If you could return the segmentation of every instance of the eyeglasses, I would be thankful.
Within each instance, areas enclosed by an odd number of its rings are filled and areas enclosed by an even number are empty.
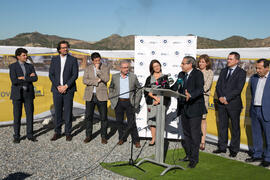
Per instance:
[[[191,63],[182,63],[184,62],[181,63],[182,65],[189,64]]]

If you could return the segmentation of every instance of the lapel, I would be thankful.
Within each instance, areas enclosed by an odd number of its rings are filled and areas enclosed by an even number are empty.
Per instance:
[[[252,90],[253,91],[252,93],[255,97],[255,93],[256,91],[257,85],[259,78],[257,74],[253,76],[252,87],[253,87]]]
[[[118,93],[117,91],[118,95],[120,92],[120,76],[121,76],[119,72],[117,75],[116,73],[115,80],[115,84],[118,89],[117,88]]]
[[[132,90],[132,81],[133,83],[132,76],[132,75],[129,71],[129,77],[128,75],[129,81],[129,91]]]
[[[56,58],[55,65],[56,69],[56,73],[59,74],[59,79],[60,77],[61,68],[61,64],[60,60],[61,62],[60,56],[59,54]]]
[[[268,91],[270,90],[270,73],[269,73],[266,81],[263,93],[263,99],[266,99],[266,97],[264,97],[266,94],[266,92],[269,93]]]
[[[240,70],[240,67],[237,66],[231,75],[228,81],[229,82],[233,80],[237,75],[239,70]],[[226,79],[229,67],[228,69],[227,67],[227,71],[225,79]]]
[[[185,86],[187,90],[188,88],[189,87],[191,82],[194,82],[192,80],[194,72],[195,72],[195,69],[193,69],[189,75],[187,80],[186,81],[186,85]]]

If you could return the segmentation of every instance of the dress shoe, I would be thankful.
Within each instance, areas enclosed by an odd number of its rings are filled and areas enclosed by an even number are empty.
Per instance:
[[[189,160],[189,159],[186,155],[182,160],[180,157],[179,161],[188,162]]]
[[[135,147],[137,148],[141,148],[140,142],[138,141],[139,142],[135,142]]]
[[[84,139],[84,143],[88,143],[93,139],[91,137],[87,137]]]
[[[195,168],[197,164],[196,162],[190,162],[187,167],[190,168]]]
[[[226,150],[217,149],[213,151],[213,153],[218,154],[222,153],[226,153]]]
[[[34,137],[27,137],[28,140],[33,142],[37,142],[38,140]]]
[[[122,140],[118,140],[120,141],[116,144],[120,145],[124,144],[124,141]]]
[[[108,143],[107,140],[108,139],[102,138],[101,141],[102,144],[107,144]]]
[[[17,144],[20,143],[20,138],[14,138],[13,141],[13,143]]]
[[[72,136],[70,135],[66,135],[66,141],[71,141],[72,140]]]
[[[250,157],[252,158],[248,158],[244,161],[247,162],[260,162],[264,159],[260,158]]]
[[[58,134],[55,133],[53,137],[49,140],[54,141],[55,141],[61,137],[61,136],[62,135]]]
[[[233,158],[237,156],[237,152],[230,152],[229,157],[233,157]]]
[[[265,167],[269,167],[270,166],[270,162],[266,161],[263,161],[259,166]]]
[[[154,143],[149,143],[149,146],[154,146],[155,145],[155,141]]]

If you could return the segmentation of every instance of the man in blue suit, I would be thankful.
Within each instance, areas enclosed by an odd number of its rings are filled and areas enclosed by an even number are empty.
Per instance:
[[[68,49],[71,47],[67,41],[60,41],[58,44],[57,49],[60,55],[52,58],[49,70],[49,77],[52,83],[51,92],[52,90],[55,110],[55,133],[51,140],[51,141],[55,141],[61,137],[62,116],[65,121],[65,133],[67,142],[72,140],[71,132],[72,124],[72,115],[73,101],[74,93],[77,89],[76,88],[76,82],[75,82],[78,77],[78,63],[76,58],[68,54]]]
[[[251,90],[251,94],[252,98],[251,100],[250,115],[252,122],[252,132],[254,155],[250,158],[246,159],[246,162],[251,162],[262,161],[260,166],[266,167],[270,166],[270,86],[269,65],[269,61],[265,59],[259,59],[256,64],[256,71],[257,73],[252,76],[250,80]],[[265,143],[266,147],[263,150],[263,143],[262,130],[265,137]]]
[[[9,66],[10,71],[9,72],[12,85],[11,88],[11,95],[10,99],[12,99],[13,106],[14,126],[14,138],[13,143],[20,143],[20,130],[22,110],[22,104],[24,104],[26,114],[27,134],[27,139],[34,142],[37,139],[33,135],[33,115],[34,107],[33,100],[35,97],[33,82],[37,81],[38,78],[35,71],[33,64],[26,63],[27,59],[27,55],[28,51],[23,48],[18,48],[15,52],[15,54],[17,61]]]

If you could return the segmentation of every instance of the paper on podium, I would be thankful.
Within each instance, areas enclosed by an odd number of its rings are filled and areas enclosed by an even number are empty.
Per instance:
[[[173,97],[178,98],[183,97],[185,98],[186,96],[175,91],[169,89],[165,89],[151,88],[144,88],[145,91],[150,92],[154,94],[161,95],[159,96]]]

